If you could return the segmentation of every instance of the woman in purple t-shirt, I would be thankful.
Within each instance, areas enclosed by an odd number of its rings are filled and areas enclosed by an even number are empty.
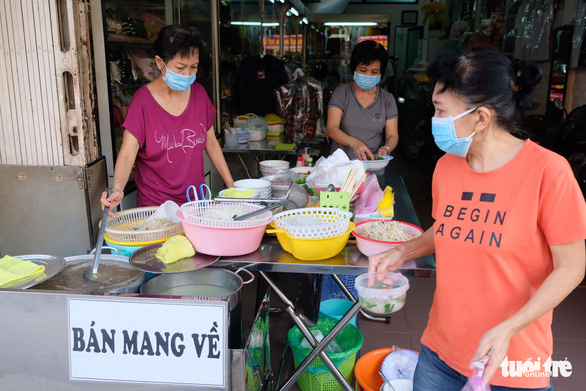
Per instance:
[[[139,89],[133,96],[123,126],[124,130],[122,145],[116,161],[113,191],[110,197],[102,196],[102,204],[111,208],[118,206],[124,196],[123,190],[135,165],[135,180],[138,189],[137,206],[157,206],[169,200],[182,204],[186,202],[185,195],[188,186],[204,183],[204,150],[228,187],[232,187],[233,180],[214,132],[213,123],[216,111],[203,87],[195,82],[202,45],[195,28],[179,25],[171,25],[162,29],[153,45],[155,53],[155,60],[160,73],[155,80]]]

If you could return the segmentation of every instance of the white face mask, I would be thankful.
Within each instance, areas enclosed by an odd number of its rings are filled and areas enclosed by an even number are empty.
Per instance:
[[[471,145],[473,136],[478,132],[474,131],[469,137],[458,138],[455,129],[455,120],[464,116],[476,110],[477,106],[454,117],[432,117],[432,135],[437,146],[443,151],[450,154],[462,157],[466,156]]]

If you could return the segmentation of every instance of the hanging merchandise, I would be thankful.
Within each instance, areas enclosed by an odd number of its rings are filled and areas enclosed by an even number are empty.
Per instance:
[[[517,26],[519,26],[519,34],[515,48],[514,57],[521,59],[535,61],[548,61],[550,56],[550,45],[549,45],[551,26],[553,19],[553,0],[525,0],[519,11],[517,18]]]
[[[269,55],[249,57],[243,60],[240,66],[238,85],[238,98],[236,110],[237,113],[252,113],[262,116],[274,112],[276,104],[273,90],[287,83],[287,77],[283,61]]]
[[[586,16],[586,0],[580,0],[575,2],[573,15],[574,33],[572,41],[571,67],[586,67]]]
[[[298,69],[295,73],[295,79],[291,82],[276,89],[277,109],[286,122],[285,127],[286,138],[291,142],[299,144],[306,140],[315,138],[317,124],[322,112],[322,99],[320,96],[320,90],[317,86],[303,79],[303,72]]]

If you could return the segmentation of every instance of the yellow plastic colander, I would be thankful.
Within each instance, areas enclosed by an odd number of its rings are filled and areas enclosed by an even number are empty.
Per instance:
[[[348,241],[349,237],[355,226],[354,222],[350,222],[345,233],[334,237],[318,239],[301,239],[291,237],[284,229],[272,228],[266,230],[267,233],[275,233],[279,242],[284,250],[290,253],[298,259],[312,261],[317,261],[333,257],[342,251]],[[271,227],[275,226],[271,221]]]

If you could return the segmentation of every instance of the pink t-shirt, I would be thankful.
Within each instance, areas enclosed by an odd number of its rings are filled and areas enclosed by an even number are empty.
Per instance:
[[[180,204],[186,203],[186,190],[189,185],[198,185],[204,182],[204,150],[207,138],[207,132],[212,126],[216,111],[203,87],[198,83],[194,83],[191,88],[191,93],[188,105],[184,112],[178,116],[171,115],[157,103],[147,86],[143,86],[133,96],[123,125],[137,140],[140,146],[136,159],[135,180],[138,190],[137,203],[138,207],[159,205],[170,199]]]

